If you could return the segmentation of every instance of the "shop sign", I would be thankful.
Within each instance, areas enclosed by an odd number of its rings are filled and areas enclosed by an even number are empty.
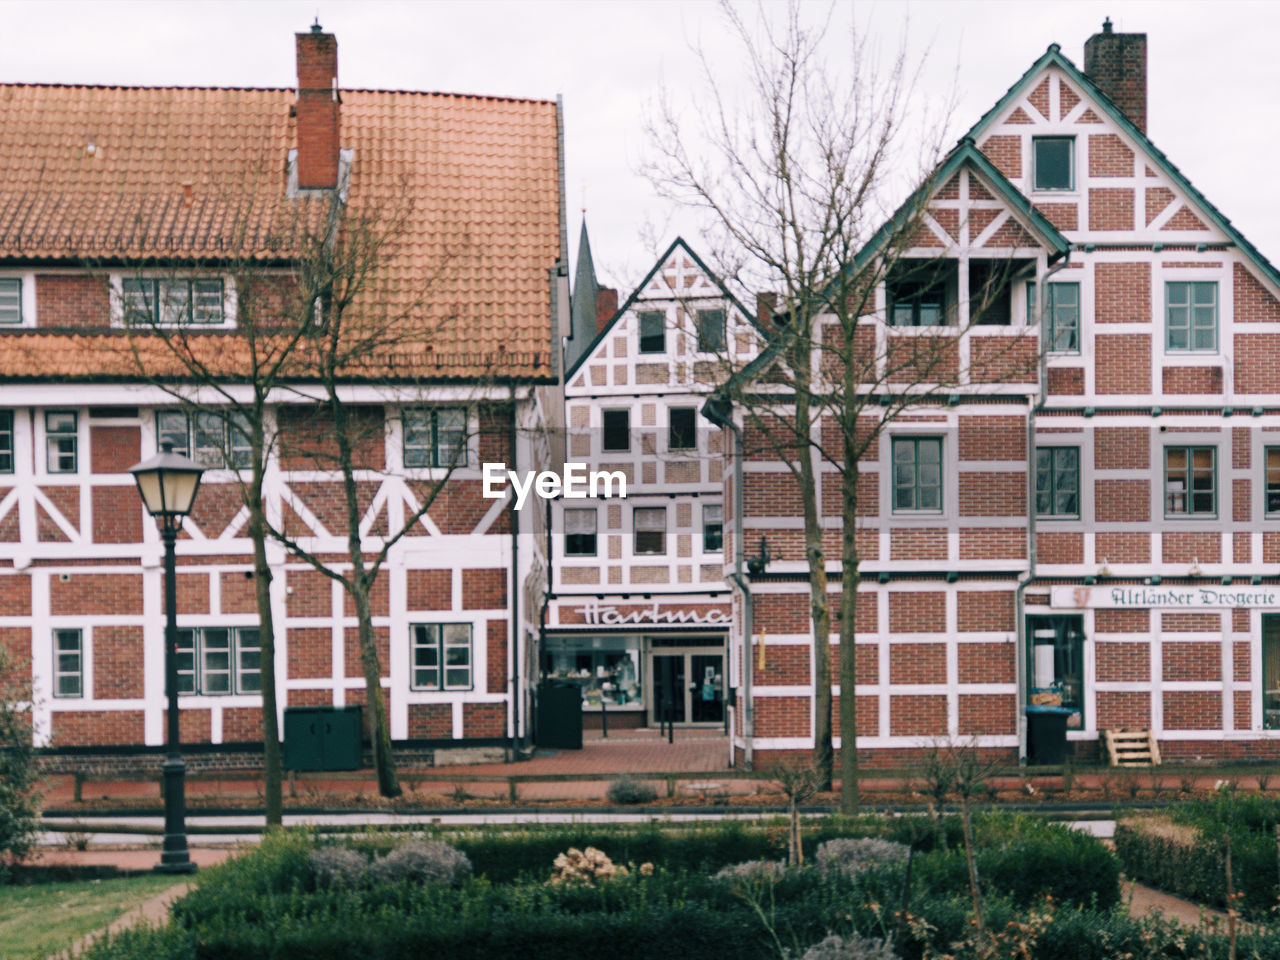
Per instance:
[[[1051,591],[1052,607],[1075,609],[1097,608],[1118,609],[1154,609],[1191,610],[1225,608],[1280,608],[1280,588],[1269,586],[1173,586],[1118,585],[1102,587],[1055,586]]]
[[[730,615],[725,611],[713,609],[700,612],[696,610],[664,607],[655,602],[650,606],[630,606],[622,608],[593,601],[576,609],[587,626],[616,626],[632,624],[715,625],[726,625],[730,623]]]

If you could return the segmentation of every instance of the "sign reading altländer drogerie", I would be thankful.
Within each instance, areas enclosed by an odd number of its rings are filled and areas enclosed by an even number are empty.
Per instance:
[[[1051,605],[1056,608],[1081,609],[1137,609],[1200,610],[1231,608],[1280,608],[1280,587],[1244,585],[1167,586],[1163,585],[1107,585],[1103,586],[1054,586],[1051,591]]]

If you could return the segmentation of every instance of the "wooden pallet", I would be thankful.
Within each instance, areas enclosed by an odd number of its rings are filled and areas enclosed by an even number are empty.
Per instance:
[[[1104,731],[1104,739],[1111,766],[1122,767],[1153,766],[1161,763],[1159,747],[1150,730],[1110,729]]]

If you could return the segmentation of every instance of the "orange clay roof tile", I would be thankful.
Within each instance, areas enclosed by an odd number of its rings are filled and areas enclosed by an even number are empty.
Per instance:
[[[287,155],[295,145],[292,89],[141,88],[0,84],[0,156],[6,157],[5,177],[0,178],[0,259],[62,263],[214,261],[231,257],[279,261],[281,225],[324,215],[322,201],[286,198]],[[556,106],[554,102],[427,93],[351,90],[341,92],[341,147],[354,151],[348,203],[353,219],[408,206],[407,228],[388,242],[367,296],[420,322],[432,340],[416,351],[424,375],[448,378],[549,376],[552,333],[549,272],[559,256],[561,207]],[[13,332],[0,336],[0,377],[129,377],[112,335]]]

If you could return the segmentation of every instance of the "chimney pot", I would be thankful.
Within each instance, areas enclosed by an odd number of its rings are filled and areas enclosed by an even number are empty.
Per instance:
[[[1141,132],[1146,133],[1147,115],[1147,37],[1145,33],[1115,33],[1108,17],[1100,33],[1094,34],[1085,43],[1084,73],[1121,111]]]
[[[298,84],[295,117],[297,152],[297,184],[299,189],[332,189],[338,186],[340,134],[340,99],[337,94],[337,43],[334,34],[324,33],[317,20],[309,32],[295,34]]]

